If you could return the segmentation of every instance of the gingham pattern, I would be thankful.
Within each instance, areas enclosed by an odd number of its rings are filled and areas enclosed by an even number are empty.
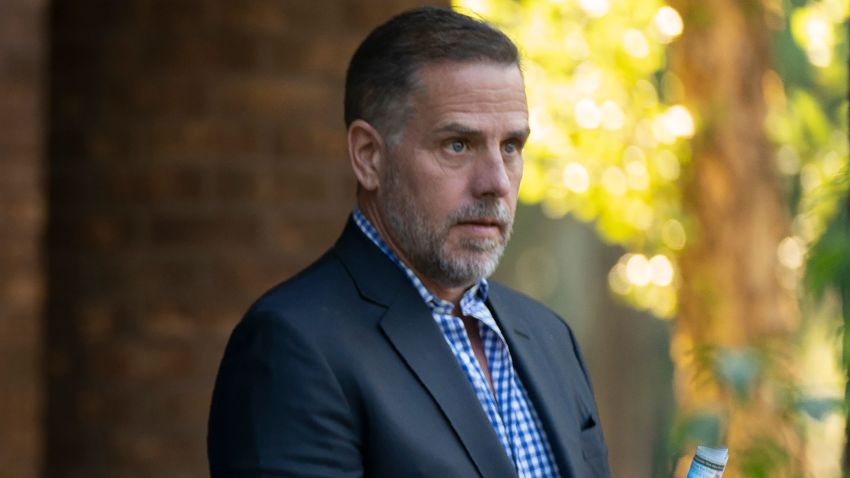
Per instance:
[[[490,371],[494,392],[490,387],[474,354],[461,318],[452,314],[453,304],[431,294],[416,275],[394,254],[360,210],[355,208],[353,217],[360,230],[394,263],[403,270],[431,311],[454,355],[472,386],[476,395],[508,456],[513,462],[520,478],[559,477],[558,469],[541,423],[513,366],[507,344],[486,303],[488,288],[487,280],[483,278],[462,295],[460,306],[461,314],[478,319],[479,331]]]

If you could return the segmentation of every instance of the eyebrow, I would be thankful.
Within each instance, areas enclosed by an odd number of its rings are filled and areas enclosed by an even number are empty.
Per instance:
[[[434,131],[435,134],[448,133],[452,133],[467,136],[479,137],[484,135],[481,131],[466,126],[456,122],[451,122],[439,128]],[[508,132],[507,137],[526,139],[530,134],[530,129],[527,127],[522,129]]]
[[[481,136],[483,132],[468,127],[456,122],[452,122],[445,125],[433,131],[437,134],[446,133],[453,133],[462,135],[467,136]]]

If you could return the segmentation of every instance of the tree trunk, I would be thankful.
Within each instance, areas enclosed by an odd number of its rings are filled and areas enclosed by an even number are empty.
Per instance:
[[[799,312],[793,291],[782,284],[782,267],[777,258],[778,243],[789,234],[788,213],[775,171],[771,149],[762,126],[766,109],[761,82],[771,63],[770,36],[762,4],[754,0],[676,0],[670,2],[682,15],[686,29],[670,50],[671,71],[683,82],[685,104],[694,115],[699,130],[692,142],[692,161],[683,183],[685,209],[694,220],[688,247],[681,259],[680,315],[676,323],[671,351],[676,366],[676,395],[682,424],[694,416],[716,416],[721,426],[718,441],[731,449],[725,477],[757,476],[790,477],[803,474],[802,441],[794,427],[788,398],[793,382],[793,334],[798,326]]]

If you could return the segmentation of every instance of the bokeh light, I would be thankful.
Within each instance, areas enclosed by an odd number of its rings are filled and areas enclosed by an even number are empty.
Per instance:
[[[593,224],[602,239],[626,249],[606,277],[611,292],[636,308],[649,311],[660,318],[675,318],[680,287],[686,281],[683,256],[700,243],[700,218],[687,215],[683,206],[684,187],[703,178],[695,177],[691,162],[701,157],[693,139],[711,135],[711,111],[698,101],[700,91],[686,91],[687,77],[667,70],[666,48],[705,20],[698,11],[684,10],[685,16],[660,0],[614,2],[605,0],[558,1],[487,1],[487,19],[503,27],[525,52],[524,66],[534,139],[525,150],[525,174],[519,195],[521,201],[540,205],[547,217],[560,218],[568,214]],[[801,0],[800,2],[762,2],[762,19],[772,29],[773,47],[770,66],[759,81],[767,110],[763,124],[753,124],[753,128],[763,128],[785,196],[776,205],[790,213],[790,229],[779,243],[757,251],[774,260],[770,271],[742,271],[742,273],[770,274],[797,299],[805,321],[819,321],[810,310],[825,300],[825,312],[834,321],[841,315],[829,299],[815,299],[802,286],[818,243],[828,231],[850,184],[850,150],[847,136],[847,0]],[[838,345],[822,337],[806,341],[801,351],[814,357],[813,349],[832,351],[802,364],[795,373],[817,375],[809,371],[819,361],[820,363],[839,364]],[[841,459],[839,446],[807,447],[802,458],[811,465],[812,476],[832,476],[823,464]],[[837,435],[838,424],[828,430],[829,416],[800,426],[809,444],[821,443],[812,437],[813,432]],[[694,357],[684,355],[700,344],[678,334],[679,343],[671,345],[676,364],[693,363]],[[841,396],[844,384],[833,377],[817,393]],[[802,397],[813,393],[806,381],[779,384]],[[719,336],[736,335],[729,331],[711,331]]]

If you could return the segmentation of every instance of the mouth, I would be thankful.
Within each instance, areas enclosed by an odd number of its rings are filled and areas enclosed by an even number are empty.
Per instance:
[[[467,232],[476,235],[489,236],[495,234],[501,234],[505,226],[504,223],[494,218],[475,218],[457,221],[456,226],[461,228]]]

